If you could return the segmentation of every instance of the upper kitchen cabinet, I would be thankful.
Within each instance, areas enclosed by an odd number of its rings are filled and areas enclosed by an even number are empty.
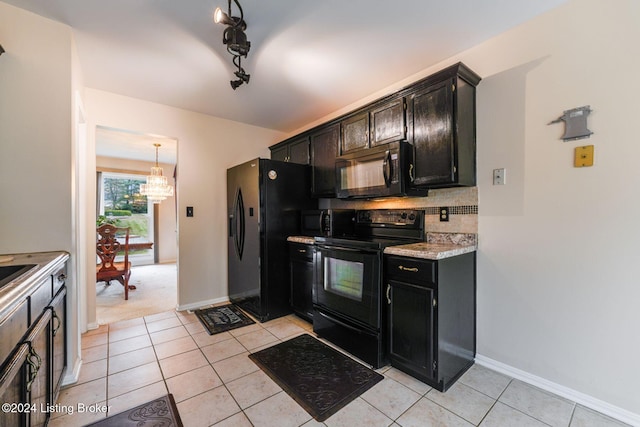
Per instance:
[[[429,77],[416,86],[416,90],[408,95],[407,109],[408,125],[408,140],[414,145],[415,155],[414,163],[415,167],[413,187],[434,188],[458,186],[474,186],[476,182],[476,144],[475,88],[481,78],[462,64],[459,63]]]
[[[341,121],[341,132],[340,155],[363,149],[369,148],[369,111],[360,111],[350,116],[349,116]]]
[[[339,148],[340,142],[340,124],[336,123],[331,125],[322,127],[310,134],[310,148],[312,171],[312,197],[335,197],[335,163]]]
[[[403,97],[396,97],[389,100],[374,104],[356,112],[341,121],[341,140],[340,151],[341,155],[399,140],[405,140],[407,131],[405,116],[406,104]]]
[[[400,97],[391,100],[373,108],[370,112],[370,145],[375,146],[395,141],[406,139],[407,130],[405,118],[406,103],[404,97]]]
[[[276,160],[308,165],[310,158],[309,147],[309,139],[306,135],[302,137],[298,136],[293,139],[285,141],[274,146],[270,147],[272,160]]]

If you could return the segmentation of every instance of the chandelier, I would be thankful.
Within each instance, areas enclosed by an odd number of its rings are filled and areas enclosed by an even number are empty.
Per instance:
[[[151,174],[146,177],[146,184],[140,184],[140,194],[144,195],[149,200],[156,204],[160,203],[163,200],[174,195],[174,190],[173,186],[168,184],[167,178],[163,176],[163,169],[158,166],[158,149],[162,144],[154,144],[156,152],[156,159],[155,166],[151,168]]]

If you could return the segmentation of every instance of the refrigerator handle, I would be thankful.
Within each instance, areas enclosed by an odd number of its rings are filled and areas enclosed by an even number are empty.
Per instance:
[[[230,215],[229,216],[229,222],[228,227],[229,233],[229,237],[233,237],[233,221],[234,215],[232,214]]]
[[[236,253],[239,259],[242,259],[243,251],[244,247],[245,227],[244,208],[244,204],[242,195],[242,191],[238,189],[236,196],[233,218],[235,220],[230,223],[234,226],[232,228],[236,229],[234,233],[230,236],[233,237]]]

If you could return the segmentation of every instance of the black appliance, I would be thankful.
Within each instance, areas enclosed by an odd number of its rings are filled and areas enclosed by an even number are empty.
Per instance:
[[[336,176],[336,198],[369,198],[410,195],[415,196],[427,196],[427,190],[413,190],[410,185],[413,179],[414,170],[413,157],[413,146],[405,141],[397,141],[338,157],[335,164]]]
[[[301,213],[301,234],[308,236],[321,236],[332,237],[349,236],[353,235],[355,220],[355,210],[349,209],[317,209],[313,210],[303,210]]]
[[[313,328],[316,333],[376,368],[383,366],[388,363],[388,352],[385,340],[387,324],[383,301],[382,275],[383,251],[386,246],[418,242],[424,240],[424,211],[416,210],[360,210],[356,212],[355,234],[352,238],[315,237],[313,305],[314,309]]]
[[[262,322],[291,313],[289,299],[290,291],[287,237],[298,234],[300,229],[300,210],[317,207],[316,201],[310,198],[310,173],[309,166],[264,159],[255,159],[227,170],[228,244],[228,291],[230,300],[253,315]]]

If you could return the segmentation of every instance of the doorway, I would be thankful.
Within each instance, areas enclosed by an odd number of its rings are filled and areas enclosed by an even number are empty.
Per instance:
[[[122,285],[115,281],[110,285],[96,282],[96,319],[98,324],[112,323],[174,309],[177,305],[177,234],[176,195],[169,197],[156,204],[149,201],[140,194],[140,185],[144,183],[156,161],[156,144],[160,144],[157,155],[157,161],[169,183],[175,187],[175,173],[177,166],[177,139],[101,126],[96,126],[95,144],[96,148],[96,225],[105,221],[114,222],[119,226],[130,226],[132,239],[151,244],[152,249],[138,250],[129,253],[132,269],[130,284],[137,288],[129,291],[129,300],[125,301]]]

